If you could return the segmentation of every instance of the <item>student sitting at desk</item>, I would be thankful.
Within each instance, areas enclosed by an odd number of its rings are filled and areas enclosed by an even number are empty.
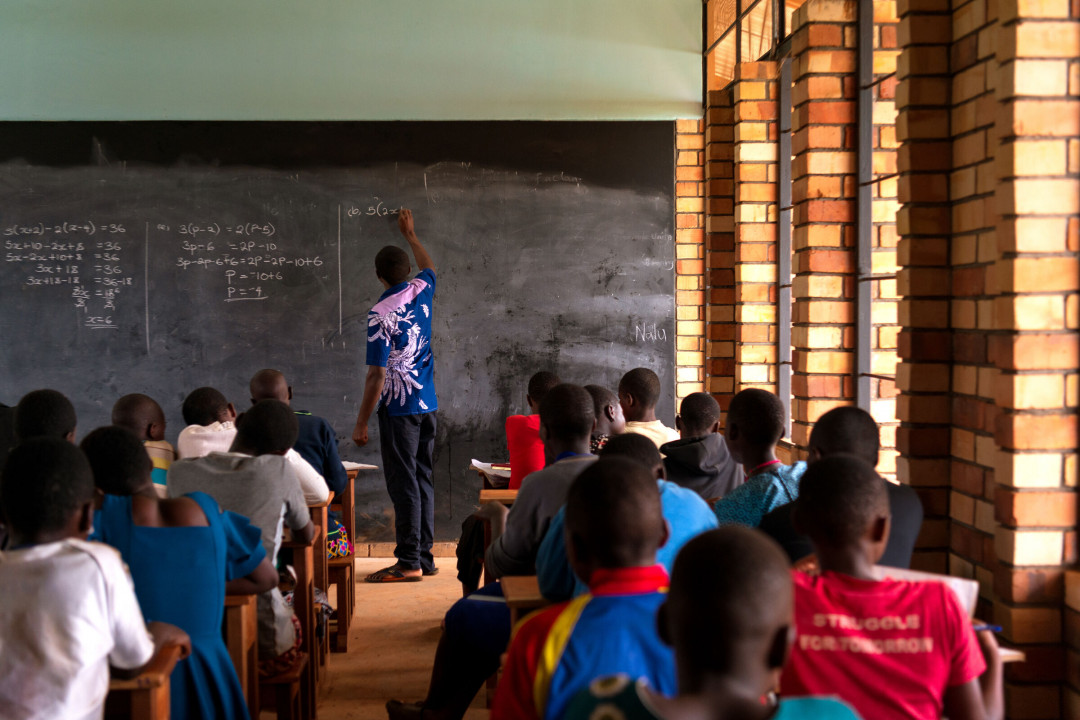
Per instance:
[[[593,454],[599,454],[611,437],[622,434],[626,431],[626,421],[617,395],[607,388],[599,385],[586,385],[585,388],[593,398],[596,423],[590,442],[590,449]]]
[[[702,534],[685,545],[676,560],[666,601],[660,607],[657,620],[660,635],[674,650],[679,686],[678,697],[667,697],[642,679],[620,674],[597,679],[571,701],[565,720],[613,719],[632,720],[694,720],[713,718],[748,720],[859,720],[851,709],[836,699],[816,697],[784,699],[777,704],[762,701],[773,691],[793,640],[793,595],[791,574],[783,554],[776,545],[757,532],[735,525]]]
[[[273,400],[263,400],[238,418],[235,438],[228,453],[215,452],[201,458],[182,459],[173,464],[168,477],[169,495],[176,497],[195,492],[204,492],[214,498],[222,508],[244,516],[261,529],[262,542],[267,555],[275,566],[282,539],[281,529],[284,524],[292,529],[294,537],[301,542],[310,542],[315,532],[299,483],[291,466],[283,457],[293,446],[298,431],[296,418],[287,405]],[[277,675],[295,662],[300,640],[297,620],[276,586],[258,597],[260,675]]]
[[[564,717],[568,702],[595,677],[618,672],[645,679],[662,693],[675,693],[675,671],[672,653],[657,635],[656,613],[665,596],[668,574],[656,561],[656,551],[669,537],[655,478],[641,463],[622,457],[605,457],[581,473],[570,487],[566,505],[566,542],[574,572],[588,583],[589,593],[538,612],[517,626],[492,707],[491,720],[558,720]]]
[[[814,462],[804,474],[794,516],[796,527],[810,536],[821,572],[816,577],[794,571],[797,639],[779,684],[784,697],[833,693],[852,705],[864,718],[878,720],[957,718],[1001,718],[1003,714],[1002,666],[991,631],[976,632],[952,590],[943,583],[879,579],[872,566],[880,559],[888,539],[889,503],[883,481],[869,464],[852,455],[836,455]]]
[[[123,396],[114,405],[112,412],[112,424],[127,429],[142,441],[153,463],[153,480],[156,490],[160,497],[166,497],[166,478],[169,467],[177,457],[175,449],[164,437],[166,423],[164,414],[159,404],[147,395],[136,393]]]
[[[530,410],[530,415],[512,415],[507,418],[505,428],[511,474],[508,485],[509,489],[519,489],[524,478],[531,473],[541,469],[545,466],[544,446],[539,434],[540,426],[539,407],[548,391],[560,383],[559,379],[553,372],[541,371],[534,374],[529,380],[526,400]]]
[[[278,575],[265,553],[259,529],[235,513],[221,512],[213,498],[201,492],[170,500],[158,499],[151,478],[152,463],[139,440],[122,427],[103,427],[92,432],[80,443],[93,471],[95,485],[103,495],[101,509],[95,514],[93,538],[119,550],[131,573],[143,616],[177,625],[191,636],[192,655],[177,664],[170,678],[170,717],[209,720],[246,717],[247,709],[240,683],[222,638],[225,592],[256,594],[267,591],[277,583]]]
[[[683,399],[676,422],[681,439],[664,444],[659,450],[664,454],[665,476],[668,480],[696,492],[707,502],[722,498],[743,483],[743,469],[732,457],[724,437],[720,432],[721,410],[715,399],[708,393],[696,392]]]
[[[660,381],[655,372],[646,368],[636,368],[626,373],[620,380],[618,388],[618,396],[626,421],[626,432],[638,433],[647,436],[659,447],[664,444],[679,439],[679,432],[664,425],[655,415],[655,409],[660,397],[661,389]]]
[[[213,452],[228,452],[236,436],[235,420],[237,416],[234,405],[228,402],[223,394],[211,387],[202,387],[190,393],[183,403],[182,414],[187,425],[178,437],[177,450],[180,458],[194,458],[203,457]],[[284,455],[295,473],[308,504],[321,504],[329,498],[329,490],[322,476],[292,447]]]
[[[91,468],[82,452],[65,440],[44,437],[26,441],[11,452],[0,480],[0,511],[10,520],[14,546],[0,557],[0,693],[0,717],[10,720],[101,719],[109,686],[109,665],[136,674],[153,659],[157,647],[168,643],[181,645],[185,656],[191,647],[185,632],[164,623],[146,625],[120,554],[106,545],[85,541],[92,524],[94,489]]]
[[[718,526],[713,511],[698,494],[664,479],[664,465],[656,446],[647,437],[634,433],[628,433],[611,439],[599,455],[600,459],[618,457],[630,459],[647,468],[656,480],[660,493],[662,512],[669,531],[668,541],[657,551],[657,563],[670,570],[681,547],[694,536]],[[552,521],[538,552],[536,563],[538,582],[542,595],[550,601],[561,601],[587,592],[588,588],[581,578],[574,575],[566,548],[564,527],[567,510],[565,505]]]

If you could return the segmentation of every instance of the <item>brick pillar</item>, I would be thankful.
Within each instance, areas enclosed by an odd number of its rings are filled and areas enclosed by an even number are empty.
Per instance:
[[[809,0],[794,13],[793,58],[793,227],[794,271],[792,441],[805,450],[813,421],[828,409],[853,402],[855,229],[855,86],[851,74],[855,66],[855,36],[857,4],[854,0]]]
[[[707,387],[725,411],[735,390],[735,341],[734,212],[734,113],[733,90],[729,87],[724,90],[709,92],[706,116],[706,222],[707,304],[706,308],[708,373]]]
[[[705,390],[705,241],[704,124],[702,120],[682,119],[676,121],[676,302],[676,413],[681,399],[692,393]]]
[[[901,395],[897,406],[898,479],[915,487],[923,503],[925,519],[913,559],[913,567],[936,572],[948,572],[949,528],[951,388],[952,337],[949,330],[951,214],[949,191],[949,164],[951,160],[949,74],[951,20],[949,0],[898,0],[899,31],[902,50],[898,65],[897,138],[900,143],[898,198],[902,206],[897,216],[900,301],[897,382]]]
[[[735,153],[735,311],[737,324],[735,342],[735,390],[756,387],[777,392],[777,241],[778,103],[777,64],[772,62],[740,63],[734,87]]]
[[[996,520],[995,620],[1004,627],[1003,638],[1027,651],[1030,660],[1024,667],[1010,668],[1005,681],[1009,717],[1060,718],[1059,685],[1065,674],[1062,622],[1064,568],[1076,563],[1078,407],[1080,403],[1080,237],[1080,57],[1080,5],[1061,3],[1031,3],[1007,0],[1000,5],[995,95],[1000,103],[996,170],[997,258],[993,271],[998,295],[994,309],[998,331],[990,340],[990,359],[999,372],[996,377]],[[1080,710],[1080,695],[1072,687],[1064,693],[1073,718]],[[1070,682],[1080,681],[1080,654],[1070,651]]]

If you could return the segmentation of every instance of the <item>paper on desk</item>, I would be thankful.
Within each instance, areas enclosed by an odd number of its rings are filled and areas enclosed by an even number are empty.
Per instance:
[[[347,470],[371,470],[378,469],[378,467],[374,465],[358,463],[350,461],[342,461],[343,467]]]
[[[471,461],[471,467],[475,468],[490,476],[504,478],[510,478],[511,474],[509,469],[497,468],[491,463],[486,463],[473,458]]]
[[[958,577],[905,569],[901,569],[879,565],[874,567],[878,579],[891,578],[896,580],[919,581],[936,581],[944,583],[952,590],[969,617],[973,616],[978,595],[979,587],[976,581]]]

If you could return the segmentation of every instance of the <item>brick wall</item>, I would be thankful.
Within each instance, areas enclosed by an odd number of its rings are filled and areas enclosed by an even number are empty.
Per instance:
[[[676,121],[676,236],[675,241],[676,303],[676,412],[682,398],[705,389],[705,354],[706,348],[705,325],[705,209],[704,124],[702,120],[684,119]]]
[[[725,410],[735,390],[735,259],[734,92],[730,86],[723,90],[709,92],[705,118],[706,158],[706,258],[707,268],[706,327],[707,387]]]

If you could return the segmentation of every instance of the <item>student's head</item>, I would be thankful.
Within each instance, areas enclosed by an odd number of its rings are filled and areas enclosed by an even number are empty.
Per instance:
[[[735,395],[730,404],[727,417],[726,440],[734,461],[744,463],[749,456],[767,450],[771,451],[784,432],[785,416],[783,405],[776,395],[761,389],[746,389]]]
[[[890,518],[888,495],[883,481],[870,464],[855,456],[839,454],[826,457],[808,466],[800,481],[800,489],[793,515],[793,522],[797,530],[809,537],[822,563],[839,553],[850,554],[855,550],[873,562],[878,562],[887,542]]]
[[[623,457],[606,457],[594,462],[574,480],[567,494],[565,525],[566,545],[571,564],[577,576],[588,582],[594,570],[646,566],[654,564],[657,550],[667,539],[667,526],[663,517],[657,483],[650,472],[638,462]]]
[[[585,388],[593,398],[596,421],[595,436],[608,436],[619,435],[625,431],[625,417],[618,396],[608,388],[598,385],[586,385]]]
[[[636,368],[626,373],[620,380],[618,388],[618,395],[626,420],[633,421],[650,420],[654,419],[654,412],[661,393],[661,387],[659,379],[655,372],[646,368]]]
[[[238,417],[236,423],[237,433],[231,449],[235,451],[258,456],[268,454],[284,455],[295,443],[298,436],[298,421],[289,406],[277,400],[263,400],[258,402],[250,409]]]
[[[157,441],[164,439],[165,427],[165,419],[163,411],[157,402],[148,396],[140,393],[133,393],[121,397],[114,405],[112,411],[112,424],[126,429],[133,433],[141,440],[146,441],[150,440]]]
[[[288,384],[284,375],[280,371],[272,369],[264,369],[257,372],[250,381],[249,386],[252,404],[268,399],[276,400],[288,404],[292,397],[292,389]]]
[[[604,458],[618,457],[630,459],[642,465],[657,479],[662,479],[664,475],[663,461],[656,445],[652,440],[643,435],[635,433],[625,433],[611,438],[605,446],[599,453],[599,457]]]
[[[70,442],[54,437],[37,437],[24,442],[11,451],[0,479],[0,506],[18,544],[33,544],[53,541],[71,537],[85,539],[91,530],[94,486],[91,468],[83,453]]]
[[[718,403],[710,394],[703,392],[695,392],[683,399],[680,408],[680,413],[676,418],[676,425],[683,439],[698,438],[718,432],[720,428],[721,411]]]
[[[545,446],[545,454],[549,455],[551,450],[556,450],[555,454],[583,445],[587,448],[595,422],[592,399],[588,392],[582,387],[571,384],[560,384],[549,390],[540,406],[540,436]]]
[[[825,457],[838,454],[850,454],[858,457],[873,467],[877,466],[880,447],[880,435],[878,426],[869,413],[862,409],[854,406],[845,406],[832,409],[819,417],[812,430],[809,441],[809,460],[813,462]]]
[[[408,254],[398,246],[387,245],[378,252],[375,259],[375,264],[377,277],[389,287],[396,285],[408,279],[411,268]]]
[[[182,414],[186,425],[208,426],[216,422],[230,422],[236,420],[236,411],[232,403],[229,403],[224,395],[216,389],[211,387],[201,387],[191,392],[184,400],[182,408]]]
[[[527,401],[532,413],[538,413],[540,405],[543,401],[549,391],[561,382],[557,375],[548,371],[541,371],[534,374],[529,380],[527,394]]]
[[[151,478],[153,464],[142,442],[132,432],[117,426],[108,426],[95,429],[83,439],[80,446],[90,465],[95,486],[105,494],[128,496],[153,485]]]
[[[759,531],[735,525],[709,531],[690,540],[680,551],[673,566],[668,597],[658,614],[657,622],[661,637],[674,648],[681,695],[701,693],[708,678],[738,675],[742,678],[755,678],[762,686],[746,688],[749,693],[762,694],[772,689],[776,674],[783,666],[792,636],[793,590],[788,559],[776,543]]]
[[[41,389],[25,394],[16,406],[14,417],[14,430],[17,441],[21,442],[40,437],[58,438],[74,444],[77,419],[74,406],[62,393],[49,389]]]

